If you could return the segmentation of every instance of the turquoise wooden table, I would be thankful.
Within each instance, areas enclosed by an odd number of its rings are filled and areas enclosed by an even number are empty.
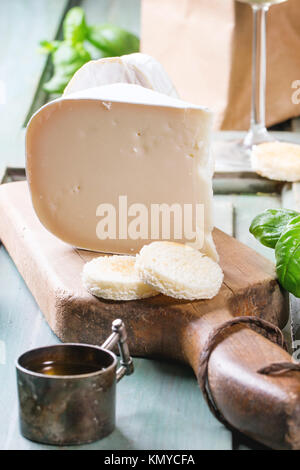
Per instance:
[[[31,113],[48,99],[40,87],[50,73],[48,60],[36,52],[39,39],[60,37],[62,19],[68,8],[80,3],[85,8],[89,22],[113,22],[139,34],[140,0],[84,0],[80,2],[61,0],[15,0],[0,2],[1,59],[0,66],[0,178],[8,181],[11,177],[7,167],[24,167],[24,125]],[[202,397],[192,371],[187,367],[163,361],[156,361],[137,358],[135,362],[135,373],[119,383],[117,394],[117,428],[110,436],[94,444],[76,447],[78,449],[183,449],[253,449],[262,447],[237,433],[232,434],[211,415]],[[47,325],[34,300],[17,271],[5,248],[1,245],[0,250],[0,424],[0,449],[56,449],[28,441],[20,435],[18,427],[18,415],[14,361],[20,353],[30,348],[59,342]],[[264,208],[283,206],[297,209],[300,205],[299,185],[278,185],[245,172],[240,176],[217,166],[217,173],[214,181],[216,225],[271,259],[274,253],[260,245],[249,235],[248,228],[253,217]],[[279,137],[300,143],[300,134],[295,133],[280,133]],[[240,133],[221,133],[216,136],[216,140],[241,136]],[[18,173],[13,172],[14,178],[18,178]]]

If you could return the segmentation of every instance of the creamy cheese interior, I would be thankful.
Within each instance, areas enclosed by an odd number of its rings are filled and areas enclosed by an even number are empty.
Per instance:
[[[41,222],[50,232],[71,245],[90,250],[113,253],[137,253],[143,245],[152,242],[150,212],[153,204],[177,204],[204,205],[204,220],[198,228],[204,232],[204,245],[198,247],[213,258],[217,257],[211,234],[213,226],[212,215],[212,175],[209,154],[211,123],[211,113],[207,110],[135,85],[116,84],[90,89],[58,99],[44,106],[31,120],[28,126],[26,139],[27,175],[34,208]],[[149,211],[149,229],[147,237],[134,239],[126,236],[120,206],[120,196],[126,196],[127,206],[130,211],[126,225],[138,215],[138,207],[132,204],[143,204]],[[99,239],[97,229],[101,216],[98,207],[107,203],[116,209],[116,239]],[[183,234],[181,239],[175,238],[179,242],[189,242]]]

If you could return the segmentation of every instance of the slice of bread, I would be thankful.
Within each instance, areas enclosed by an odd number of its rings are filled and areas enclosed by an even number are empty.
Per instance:
[[[141,280],[148,284],[153,288],[164,294],[175,298],[191,300],[200,299],[209,299],[215,296],[218,292],[222,284],[223,278],[223,274],[219,265],[210,258],[189,246],[172,242],[158,241],[144,246],[136,258],[135,268]]]
[[[96,258],[91,261],[87,262],[84,266],[82,274],[82,278],[84,285],[89,292],[94,295],[105,299],[118,300],[129,300],[140,299],[149,297],[159,294],[152,287],[146,284],[140,279],[134,268],[135,262],[135,257],[131,256],[126,256],[114,255],[112,256],[104,256]]]
[[[252,167],[260,175],[274,180],[291,182],[300,181],[300,145],[290,143],[275,141],[277,142],[268,142],[254,146],[251,156]]]

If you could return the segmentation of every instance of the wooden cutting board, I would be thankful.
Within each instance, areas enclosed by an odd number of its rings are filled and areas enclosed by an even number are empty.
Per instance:
[[[112,319],[121,317],[127,326],[131,355],[165,357],[189,363],[198,375],[200,353],[212,329],[235,316],[248,315],[259,316],[283,328],[288,318],[287,299],[277,283],[272,263],[238,241],[218,230],[213,233],[224,273],[224,284],[215,299],[190,302],[177,300],[160,295],[149,299],[125,302],[107,301],[95,298],[84,289],[81,280],[81,273],[84,263],[99,254],[73,248],[53,236],[40,223],[33,210],[26,182],[17,182],[0,186],[0,239],[6,247],[52,329],[61,340],[66,342],[81,342],[100,345],[110,332]],[[225,417],[232,425],[248,435],[274,448],[300,448],[300,375],[294,372],[278,377],[266,377],[255,372],[272,362],[291,361],[290,355],[255,331],[243,326],[236,326],[224,338],[212,353],[209,369],[209,381],[214,400]]]

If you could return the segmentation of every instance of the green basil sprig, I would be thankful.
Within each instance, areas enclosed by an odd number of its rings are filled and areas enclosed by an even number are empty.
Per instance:
[[[300,297],[300,213],[286,209],[268,209],[255,217],[250,226],[250,232],[264,245],[275,249],[276,266],[276,270],[279,282],[286,289],[297,297]]]
[[[95,46],[106,53],[108,57],[109,56],[121,56],[121,55],[133,53],[138,51],[140,45],[139,38],[135,35],[115,25],[109,24],[100,25],[92,26],[88,29],[87,37],[90,42]]]
[[[275,247],[276,265],[277,276],[282,286],[297,297],[300,297],[300,215],[289,222],[279,239]]]
[[[63,33],[64,39],[72,44],[82,43],[86,39],[88,28],[86,23],[85,14],[83,9],[79,7],[74,7],[68,11],[64,20],[63,25]]]
[[[82,43],[77,43],[73,45],[67,41],[63,41],[52,51],[52,60],[54,69],[54,73],[51,79],[43,85],[44,90],[50,93],[62,93],[76,71],[83,65],[91,59],[89,52],[83,47]]]
[[[63,23],[63,41],[40,41],[40,51],[51,55],[53,66],[53,76],[43,87],[46,92],[51,93],[63,93],[64,89],[76,71],[89,60],[104,57],[118,56],[139,51],[139,38],[135,35],[115,25],[107,24],[91,26],[87,26],[84,9],[78,7],[74,7],[68,11]]]
[[[263,245],[271,248],[275,248],[277,242],[286,226],[292,219],[298,215],[298,212],[292,210],[284,209],[268,209],[263,212],[259,214],[254,218],[252,222],[249,230]]]

